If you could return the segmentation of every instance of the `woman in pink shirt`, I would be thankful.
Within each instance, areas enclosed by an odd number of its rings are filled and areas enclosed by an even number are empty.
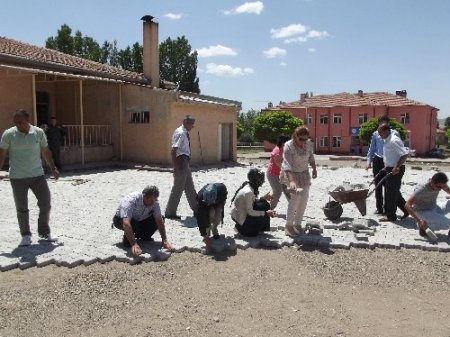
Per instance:
[[[272,189],[272,200],[270,203],[270,208],[275,209],[279,201],[282,191],[289,202],[290,195],[287,189],[286,185],[282,185],[279,178],[281,169],[281,165],[283,158],[283,148],[285,143],[290,140],[290,137],[286,135],[280,135],[277,140],[277,146],[275,146],[271,153],[271,155],[267,170],[267,178],[269,182]]]

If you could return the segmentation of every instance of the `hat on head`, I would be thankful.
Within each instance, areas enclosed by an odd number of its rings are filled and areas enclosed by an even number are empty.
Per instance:
[[[195,122],[195,118],[194,117],[190,115],[186,115],[183,121],[186,122],[191,122],[191,123]]]

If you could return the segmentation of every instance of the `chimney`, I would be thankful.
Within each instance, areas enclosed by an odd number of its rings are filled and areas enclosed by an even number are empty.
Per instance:
[[[301,103],[305,102],[307,97],[308,97],[307,93],[301,93],[300,96],[300,103]]]
[[[358,95],[359,97],[363,97],[363,90],[358,90]]]
[[[396,93],[397,96],[401,96],[402,97],[407,98],[407,91],[405,90],[397,90]]]
[[[146,78],[151,80],[152,87],[159,87],[160,78],[159,75],[159,52],[158,29],[159,31],[158,23],[153,21],[154,17],[150,15],[146,15],[141,18],[143,21],[143,73]]]

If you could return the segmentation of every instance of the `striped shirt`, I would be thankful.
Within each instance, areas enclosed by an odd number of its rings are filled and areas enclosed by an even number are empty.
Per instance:
[[[140,192],[136,191],[131,193],[126,196],[121,200],[118,208],[115,215],[118,217],[123,218],[133,219],[137,221],[141,221],[146,219],[153,215],[154,216],[160,216],[161,212],[160,207],[158,202],[153,203],[151,206],[146,206],[143,201],[144,195]]]

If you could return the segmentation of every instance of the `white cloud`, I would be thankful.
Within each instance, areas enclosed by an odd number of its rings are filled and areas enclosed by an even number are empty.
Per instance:
[[[285,49],[282,49],[277,47],[273,47],[269,49],[263,51],[263,54],[268,58],[282,57],[286,56],[287,52]]]
[[[280,66],[285,67],[288,65],[286,62],[280,62]]]
[[[311,39],[320,40],[318,39],[323,39],[329,36],[329,33],[326,31],[319,31],[303,25],[301,24],[290,24],[290,25],[276,29],[271,28],[270,32],[273,39],[284,39],[283,43],[304,43]]]
[[[167,13],[163,16],[165,17],[172,20],[177,20],[181,19],[184,15],[185,14],[179,13]]]
[[[301,34],[305,34],[308,28],[305,26],[301,24],[293,24],[277,29],[271,29],[272,38],[286,38],[297,35]]]
[[[199,57],[205,57],[224,56],[236,56],[237,52],[231,48],[224,46],[220,45],[212,46],[205,48],[196,49]]]
[[[261,1],[257,1],[255,2],[247,2],[241,5],[229,10],[225,10],[222,12],[226,15],[241,14],[255,14],[259,15],[265,7]]]
[[[310,51],[312,53],[316,51],[316,49],[314,48],[309,48],[307,49],[309,53]]]
[[[236,77],[254,73],[253,69],[248,67],[244,68],[237,67],[233,67],[229,65],[220,65],[213,63],[208,63],[206,66],[206,73],[222,77]]]

